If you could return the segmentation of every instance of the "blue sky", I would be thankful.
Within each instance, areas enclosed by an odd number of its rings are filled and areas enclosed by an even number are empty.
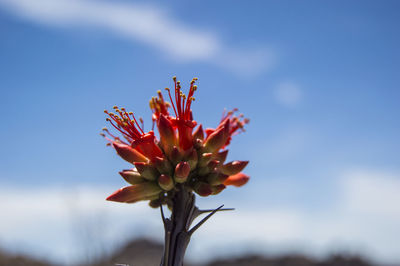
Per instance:
[[[17,243],[25,243],[29,252],[34,243],[22,229],[24,218],[33,221],[34,231],[43,232],[45,222],[34,219],[36,213],[59,222],[51,206],[23,215],[32,203],[53,197],[70,197],[72,191],[83,191],[94,198],[86,199],[99,209],[115,207],[122,211],[118,215],[123,218],[126,212],[144,211],[145,205],[116,207],[102,201],[105,195],[124,184],[116,172],[128,166],[117,157],[98,134],[105,123],[103,110],[114,105],[124,106],[144,118],[147,130],[151,126],[148,100],[159,90],[172,85],[171,77],[175,75],[187,86],[194,75],[199,78],[196,100],[193,106],[195,119],[209,127],[216,125],[224,108],[238,107],[251,120],[246,133],[236,137],[232,144],[229,158],[251,160],[247,170],[253,179],[241,190],[230,189],[214,199],[203,199],[199,204],[217,205],[222,202],[239,208],[237,213],[217,218],[200,235],[191,250],[215,247],[206,243],[206,230],[220,229],[219,224],[232,215],[241,221],[244,216],[272,223],[257,241],[270,244],[266,251],[285,252],[292,248],[319,255],[341,248],[369,254],[381,261],[399,261],[400,248],[390,244],[399,237],[400,209],[394,203],[400,199],[399,113],[400,25],[398,1],[263,1],[242,2],[222,1],[183,2],[143,1],[56,1],[0,0],[0,107],[3,114],[0,133],[3,143],[0,152],[0,189],[5,200],[0,205],[5,211],[18,209],[4,221],[0,235],[0,245],[17,248]],[[49,243],[34,252],[39,255],[48,250],[54,251],[55,259],[61,260],[73,251],[56,250]],[[249,225],[237,242],[242,243],[257,236]],[[238,222],[219,234],[224,235],[238,226]],[[117,234],[129,230],[122,226],[115,229]],[[57,243],[56,237],[47,242]],[[25,194],[32,198],[26,202]]]

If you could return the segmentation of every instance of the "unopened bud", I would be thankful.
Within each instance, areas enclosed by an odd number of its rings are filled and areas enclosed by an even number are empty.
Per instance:
[[[175,169],[174,178],[177,183],[182,183],[186,182],[190,172],[190,167],[189,163],[185,162],[180,162],[176,167]]]
[[[207,181],[210,185],[214,186],[222,184],[227,180],[229,176],[221,173],[210,173],[207,177]]]
[[[207,165],[199,168],[198,170],[198,174],[201,176],[207,175],[209,173],[214,171],[219,162],[220,161],[215,160],[211,160]]]
[[[204,150],[208,152],[213,152],[217,150],[223,146],[224,144],[224,128],[220,128],[211,134],[206,140],[204,144]]]
[[[194,170],[197,166],[198,160],[198,155],[196,150],[194,148],[189,154],[187,157],[187,161],[190,166],[190,170]]]
[[[159,157],[155,157],[153,160],[153,162],[156,167],[160,173],[167,174],[171,174],[172,170],[172,167],[170,163],[167,159]]]
[[[170,158],[171,162],[175,163],[173,164],[178,164],[181,160],[182,159],[182,155],[179,150],[176,146],[173,146],[173,147],[170,154]]]
[[[248,162],[249,161],[233,161],[219,167],[219,170],[223,173],[229,175],[234,175],[240,172],[247,166]]]
[[[217,160],[222,164],[224,163],[226,159],[228,154],[228,150],[223,150],[225,151],[218,152],[218,153],[213,155],[213,159]]]
[[[162,114],[161,114],[157,124],[159,130],[160,136],[160,141],[165,150],[166,148],[176,144],[176,137],[174,129],[171,122]]]
[[[197,139],[204,140],[204,133],[201,123],[194,132],[193,135],[193,139],[195,140]]]
[[[228,178],[224,183],[224,185],[229,186],[227,185],[232,185],[238,187],[242,186],[247,183],[250,177],[249,176],[242,173],[240,173],[233,175],[228,177]]]
[[[124,159],[125,160],[131,163],[138,162],[145,162],[149,160],[142,154],[133,148],[128,145],[114,141],[112,144],[118,155]]]
[[[131,203],[137,202],[137,201],[153,199],[157,198],[159,194],[162,190],[158,185],[152,182],[147,182],[139,184],[125,187],[124,187],[116,191],[108,197],[107,196],[106,200],[111,201]]]
[[[200,139],[195,139],[194,142],[194,147],[197,149],[199,149],[203,147],[203,141]]]
[[[159,173],[155,167],[151,165],[146,163],[139,162],[134,164],[138,172],[146,179],[152,181],[156,180],[156,179],[159,175]]]
[[[125,181],[133,185],[142,183],[146,181],[146,179],[144,179],[138,171],[132,170],[125,170],[121,172],[118,173],[125,179]]]
[[[223,184],[219,184],[221,185],[213,186],[212,187],[212,195],[216,195],[218,194],[226,188],[227,187]]]
[[[214,171],[217,166],[219,165],[219,161],[217,160],[212,160],[207,164],[207,169],[208,167],[209,171]]]
[[[213,191],[211,185],[208,184],[203,182],[197,182],[194,187],[194,191],[201,196],[205,197],[211,195]]]
[[[203,153],[200,157],[198,164],[199,167],[203,167],[205,166],[211,161],[212,157],[212,153]]]
[[[174,187],[174,183],[172,179],[169,175],[161,174],[159,178],[158,179],[158,183],[160,187],[164,190],[168,191],[172,189]]]

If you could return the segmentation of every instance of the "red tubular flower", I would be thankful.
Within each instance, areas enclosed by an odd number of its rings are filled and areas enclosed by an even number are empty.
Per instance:
[[[174,102],[169,88],[165,88],[168,92],[172,105],[175,114],[175,118],[170,118],[171,121],[178,130],[179,138],[179,145],[183,150],[187,150],[193,146],[193,141],[192,132],[197,123],[193,120],[191,108],[191,104],[195,99],[193,96],[197,88],[194,84],[197,79],[196,77],[191,81],[190,86],[189,92],[187,96],[181,91],[181,87],[180,82],[176,80],[176,77],[174,77],[175,91],[175,104]]]
[[[135,150],[143,155],[148,158],[151,159],[157,156],[162,156],[162,152],[160,148],[156,145],[155,141],[155,137],[153,131],[149,131],[148,133],[145,133],[132,112],[127,112],[124,107],[120,109],[116,106],[114,106],[115,112],[118,114],[111,113],[106,110],[104,112],[110,116],[106,120],[116,129],[120,132],[128,143],[124,142],[120,138],[113,135],[106,129],[103,129],[115,140],[109,140],[113,143],[117,141],[123,144],[129,145]]]
[[[123,159],[135,165],[135,169],[120,171],[121,176],[131,185],[115,192],[106,200],[131,203],[141,200],[150,200],[150,206],[155,207],[171,202],[175,194],[182,189],[193,191],[201,196],[217,195],[229,185],[241,186],[248,182],[249,177],[241,172],[247,165],[249,161],[233,161],[225,164],[228,152],[225,148],[229,144],[232,137],[242,131],[244,126],[250,121],[241,115],[234,115],[237,109],[223,114],[221,121],[215,129],[209,129],[204,130],[201,124],[194,130],[197,123],[193,119],[191,105],[194,100],[193,95],[197,88],[195,84],[196,78],[191,81],[187,96],[182,92],[180,82],[174,77],[174,91],[172,96],[170,89],[166,88],[171,104],[165,101],[160,91],[150,101],[150,107],[152,111],[153,128],[157,126],[160,138],[156,138],[153,131],[144,132],[142,119],[140,125],[132,112],[128,112],[123,108],[114,107],[115,113],[104,112],[110,117],[106,118],[114,128],[122,134],[123,138],[112,135],[107,129],[103,129],[109,136],[102,134],[108,140]],[[174,111],[169,113],[170,106]]]
[[[226,139],[224,145],[221,147],[223,148],[230,144],[230,143],[232,136],[244,131],[244,125],[249,123],[250,120],[248,118],[244,118],[243,114],[236,116],[233,114],[239,110],[235,108],[235,109],[226,113],[224,112],[221,120],[220,123],[216,129],[212,129],[210,128],[206,129],[206,132],[207,136],[206,140],[211,137],[212,134],[223,128],[227,129],[226,133],[225,138]]]
[[[168,107],[169,109],[170,105],[168,102],[165,102],[162,94],[160,90],[157,91],[158,97],[152,97],[152,99],[150,101],[150,107],[153,113],[152,117],[153,123],[157,121],[161,115],[169,116]]]

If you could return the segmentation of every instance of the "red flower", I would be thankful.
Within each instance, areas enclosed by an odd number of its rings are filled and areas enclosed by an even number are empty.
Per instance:
[[[113,144],[114,147],[121,146],[114,143],[126,144],[131,146],[133,150],[141,154],[150,159],[152,159],[157,156],[163,156],[161,149],[156,145],[155,140],[154,132],[152,131],[145,133],[132,112],[127,113],[124,107],[120,109],[116,106],[114,106],[115,112],[118,114],[111,113],[106,110],[104,112],[110,116],[106,120],[116,129],[121,133],[127,142],[122,141],[120,138],[113,135],[106,129],[104,130],[115,140],[110,140]]]
[[[243,126],[250,121],[241,115],[235,116],[237,109],[224,113],[219,125],[214,129],[208,129],[204,131],[201,124],[194,130],[197,123],[193,119],[191,105],[194,100],[193,95],[197,88],[195,77],[191,82],[187,96],[182,92],[180,82],[174,77],[174,88],[173,93],[167,88],[168,94],[171,104],[165,101],[161,92],[150,100],[150,107],[152,111],[153,128],[157,126],[160,137],[159,141],[155,136],[153,131],[144,132],[142,119],[140,125],[132,112],[128,112],[123,108],[114,107],[115,113],[104,112],[110,117],[106,118],[114,128],[122,134],[123,140],[110,133],[107,129],[103,129],[108,135],[103,134],[123,159],[135,165],[135,169],[120,171],[121,176],[131,185],[114,192],[107,200],[130,203],[142,200],[150,200],[150,206],[155,207],[168,202],[168,198],[173,197],[174,188],[180,184],[202,196],[217,195],[229,185],[241,186],[248,182],[249,177],[241,172],[249,161],[235,161],[224,164],[228,151],[223,149],[228,146],[233,136],[244,130]],[[175,117],[169,113],[169,107],[172,107]]]
[[[174,127],[178,129],[179,141],[179,145],[183,150],[187,150],[192,147],[193,143],[192,138],[192,131],[197,123],[193,119],[191,108],[191,104],[195,99],[193,96],[197,88],[194,84],[197,79],[196,77],[191,81],[190,86],[189,92],[187,96],[181,91],[180,81],[176,81],[176,77],[173,78],[175,84],[174,95],[174,101],[171,95],[170,88],[166,88],[167,91],[172,104],[173,109],[176,117],[170,117],[170,120],[174,126]]]

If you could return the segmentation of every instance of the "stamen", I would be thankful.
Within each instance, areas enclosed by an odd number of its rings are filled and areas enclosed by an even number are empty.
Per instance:
[[[166,91],[167,89],[169,97],[171,101],[172,106],[176,117],[177,117],[177,112],[175,108],[174,101],[172,99],[171,95],[170,90],[169,88],[165,88]],[[174,82],[176,79],[176,77],[174,77]]]

